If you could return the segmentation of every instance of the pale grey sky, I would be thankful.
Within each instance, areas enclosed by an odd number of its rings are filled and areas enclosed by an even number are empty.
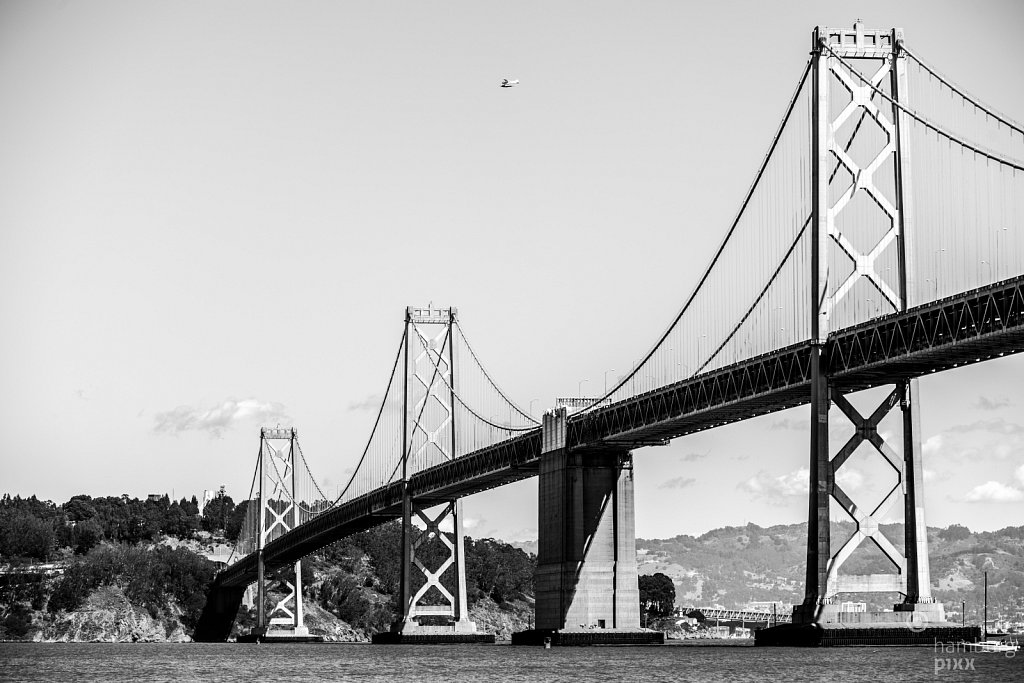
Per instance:
[[[738,207],[807,57],[814,25],[903,26],[910,46],[980,98],[1021,121],[1024,7],[1020,2],[401,2],[1,2],[0,25],[0,308],[5,330],[0,365],[0,432],[4,433],[0,490],[62,501],[75,494],[197,493],[224,483],[237,499],[248,490],[261,421],[296,425],[312,468],[331,487],[343,482],[365,442],[375,414],[359,407],[384,390],[406,305],[452,305],[495,380],[521,404],[546,409],[556,396],[598,389],[648,348],[679,307]],[[636,454],[638,536],[661,537],[752,521],[763,525],[799,521],[807,514],[800,469],[807,461],[806,408],[686,438]],[[922,380],[929,523],[987,529],[1022,523],[1024,504],[1024,360],[1019,356]],[[536,535],[535,479],[467,499],[470,533],[517,539]],[[863,462],[854,487],[885,478]],[[514,90],[496,87],[504,76],[522,81]]]

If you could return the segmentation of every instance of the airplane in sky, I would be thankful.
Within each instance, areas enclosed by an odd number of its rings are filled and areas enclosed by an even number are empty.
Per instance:
[[[519,80],[513,80],[511,81],[507,79],[503,79],[501,83],[500,87],[505,88],[509,88],[519,84]]]

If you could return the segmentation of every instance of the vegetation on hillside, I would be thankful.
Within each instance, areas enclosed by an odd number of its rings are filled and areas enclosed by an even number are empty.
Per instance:
[[[216,565],[175,541],[166,546],[161,539],[192,539],[206,532],[228,541],[237,535],[245,516],[246,502],[236,505],[223,491],[200,514],[195,500],[170,501],[166,495],[143,501],[131,498],[75,496],[61,506],[34,498],[0,497],[0,563],[7,567],[0,579],[0,638],[23,638],[60,615],[86,607],[90,594],[112,587],[135,606],[167,624],[168,633],[180,625],[187,633],[197,624]],[[352,536],[303,559],[303,597],[364,635],[388,628],[396,618],[400,575],[400,524],[390,523]],[[533,592],[534,557],[496,539],[465,539],[465,560],[469,606],[481,605],[522,618]],[[439,538],[430,538],[418,548],[418,556],[429,566],[439,566],[448,550]],[[292,580],[289,567],[270,574],[270,604],[284,596],[284,582]],[[253,625],[254,612],[243,608],[237,624],[243,628]],[[453,567],[442,575],[442,584],[451,592],[455,590]],[[439,602],[440,592],[433,588],[426,594],[426,602]],[[415,576],[412,589],[419,590],[425,579]]]
[[[752,601],[800,602],[803,598],[806,548],[806,524],[761,527],[752,523],[742,527],[725,527],[697,536],[681,535],[670,539],[638,540],[641,573],[661,572],[671,577],[676,585],[677,605],[741,607]],[[988,572],[990,614],[1013,618],[1024,611],[1024,527],[1009,527],[993,532],[975,532],[956,524],[944,529],[928,528],[929,555],[933,595],[945,603],[949,617],[960,619],[961,601],[967,602],[968,621],[978,618],[983,600],[984,572]],[[891,573],[892,564],[870,541],[863,543],[841,570],[845,574]],[[875,609],[890,608],[900,597],[894,594],[849,594],[844,599],[869,602]],[[832,523],[831,532],[833,553],[856,531],[853,523]],[[879,528],[902,553],[904,534],[904,524],[890,524]]]

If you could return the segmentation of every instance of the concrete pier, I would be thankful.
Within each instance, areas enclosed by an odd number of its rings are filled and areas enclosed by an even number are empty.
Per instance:
[[[552,644],[597,644],[663,642],[663,634],[641,629],[635,544],[632,455],[627,448],[599,447],[569,450],[565,448],[566,412],[563,408],[545,414],[539,480],[539,506],[538,517],[539,551],[535,585],[536,597],[536,629],[513,635],[513,644],[534,644],[550,637]]]

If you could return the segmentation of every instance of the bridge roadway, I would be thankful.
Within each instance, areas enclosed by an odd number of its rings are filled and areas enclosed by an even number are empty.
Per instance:
[[[858,390],[891,383],[1015,353],[1024,350],[1024,275],[838,331],[830,336],[823,349],[823,360],[830,383],[845,390]],[[637,447],[808,403],[810,399],[810,342],[805,342],[716,370],[568,419],[568,443],[570,447]],[[538,429],[415,474],[408,481],[413,497],[419,502],[452,500],[538,474],[541,435]],[[402,484],[394,483],[335,507],[267,545],[263,554],[268,570],[289,564],[322,547],[351,534],[401,516]],[[256,554],[250,554],[218,573],[217,584],[222,587],[242,587],[256,580]]]

